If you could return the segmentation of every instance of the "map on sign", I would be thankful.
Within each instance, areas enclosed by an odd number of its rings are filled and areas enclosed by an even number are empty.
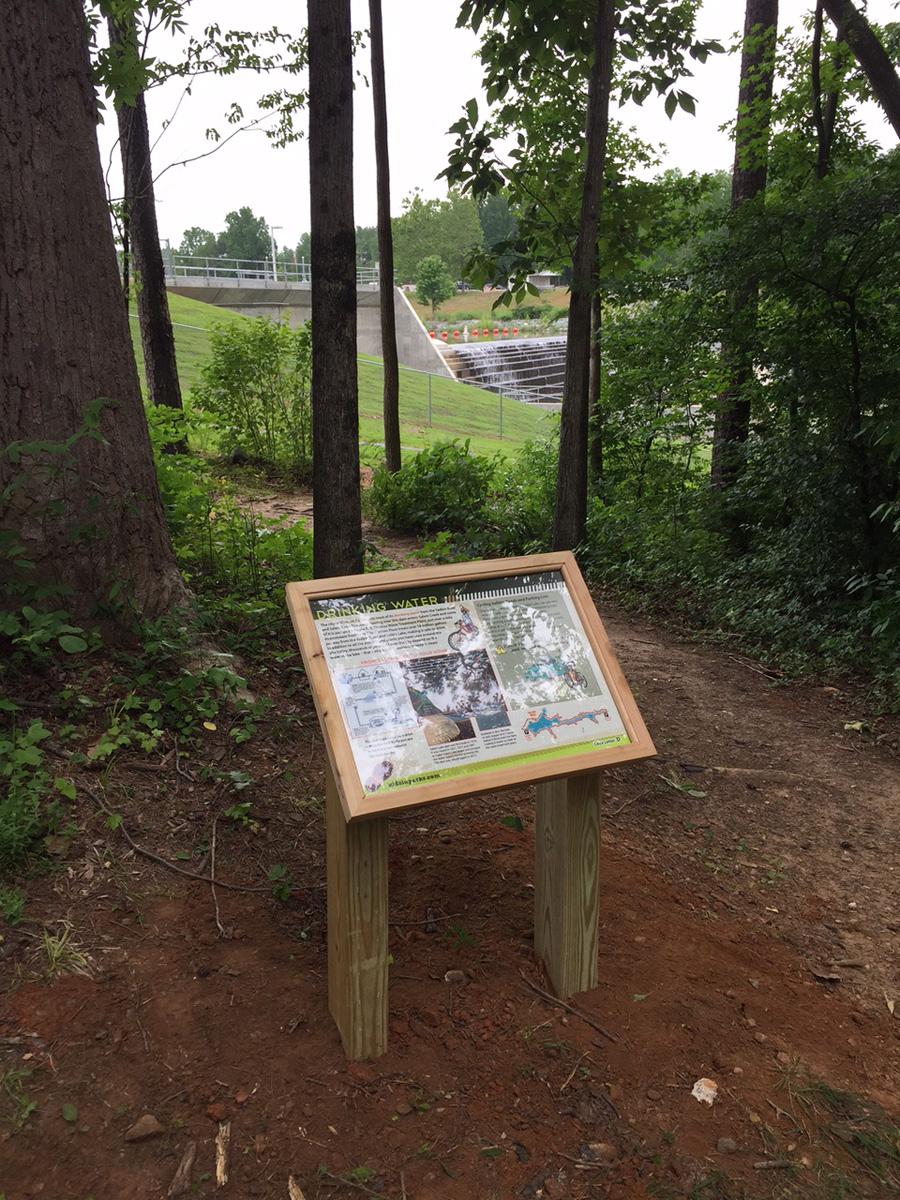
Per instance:
[[[549,570],[465,582],[437,583],[332,598],[310,597],[309,605],[339,705],[360,781],[371,796],[446,780],[629,745],[631,741],[560,570]]]

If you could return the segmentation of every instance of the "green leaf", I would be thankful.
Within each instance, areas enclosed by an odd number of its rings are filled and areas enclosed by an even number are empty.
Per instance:
[[[82,652],[87,649],[87,643],[83,638],[69,634],[61,636],[58,640],[61,649],[67,653],[72,654]]]
[[[510,828],[518,832],[522,832],[524,828],[524,824],[520,817],[516,815],[508,815],[500,818],[500,824]]]
[[[649,997],[649,993],[645,994],[635,993],[632,998],[634,1002],[640,1002]]]
[[[675,92],[670,92],[666,98],[664,107],[667,117],[671,119],[678,105],[678,98]]]
[[[77,795],[75,786],[71,779],[60,777],[54,778],[54,788],[67,799],[71,801],[75,801]]]
[[[469,123],[472,127],[476,125],[478,114],[478,109],[477,100],[473,98],[468,101],[466,105],[466,112]]]
[[[62,1108],[61,1110],[63,1118],[66,1122],[73,1123],[77,1121],[78,1117],[78,1109],[74,1104],[70,1103],[62,1104]]]

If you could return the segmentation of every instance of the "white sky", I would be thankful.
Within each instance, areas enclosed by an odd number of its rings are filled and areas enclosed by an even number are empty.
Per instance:
[[[445,133],[470,97],[481,97],[476,37],[468,31],[454,28],[459,5],[451,0],[383,0],[393,213],[400,213],[402,200],[417,185],[428,196],[444,195],[446,188],[435,180],[454,140]],[[156,193],[160,234],[177,245],[184,229],[195,224],[219,232],[227,212],[246,204],[282,231],[275,234],[280,245],[292,245],[309,224],[307,145],[305,141],[277,150],[259,130],[237,135],[230,144],[205,160],[169,170],[158,182]],[[634,126],[641,137],[659,148],[665,166],[702,171],[731,167],[731,147],[718,126],[731,118],[736,104],[739,62],[736,55],[712,55],[682,86],[697,98],[697,116],[679,112],[669,122],[656,98],[620,111],[619,118]],[[154,151],[154,170],[211,149],[204,132],[210,125],[227,132],[223,114],[236,99],[250,115],[257,95],[279,84],[273,77],[246,76],[198,80]],[[305,24],[306,4],[300,0],[194,0],[189,9],[191,31],[215,21],[222,29],[278,27],[293,32]],[[370,89],[357,87],[355,111],[355,223],[374,225],[376,213],[374,156]],[[704,0],[697,34],[729,45],[743,22],[743,0]],[[183,85],[175,81],[147,94],[151,139],[156,138],[178,101]],[[871,104],[862,114],[870,135],[889,146],[894,136],[880,109]],[[811,0],[780,0],[780,26],[797,25],[812,8]],[[896,0],[868,0],[869,19],[884,22],[896,18]],[[111,158],[116,120],[109,111],[99,134],[104,167]],[[353,0],[353,28],[367,28],[368,0]],[[150,51],[162,59],[174,55],[173,39],[163,34]],[[110,176],[114,195],[120,192],[117,149]],[[368,75],[368,51],[364,50],[357,65]]]

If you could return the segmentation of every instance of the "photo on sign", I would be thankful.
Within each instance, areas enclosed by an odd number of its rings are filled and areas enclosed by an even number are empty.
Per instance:
[[[411,705],[428,744],[432,747],[476,737],[476,731],[504,727],[510,724],[509,715],[497,679],[486,652],[479,650],[468,653],[441,654],[407,661],[400,664]]]
[[[561,592],[547,591],[513,600],[497,599],[481,601],[477,604],[478,615],[486,627],[497,665],[501,684],[508,699],[515,708],[532,708],[549,704],[556,705],[601,694],[601,687],[587,654],[583,636],[573,622],[572,615]]]

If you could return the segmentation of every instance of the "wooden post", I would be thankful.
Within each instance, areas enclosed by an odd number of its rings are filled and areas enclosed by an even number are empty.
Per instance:
[[[329,1008],[339,1030],[346,1056],[352,1060],[382,1056],[387,1047],[388,981],[388,822],[384,816],[347,825],[330,763],[326,769],[326,833]]]
[[[544,963],[556,995],[563,998],[594,988],[597,982],[599,891],[599,774],[595,772],[538,784],[535,829],[536,870],[535,875],[535,952]]]

